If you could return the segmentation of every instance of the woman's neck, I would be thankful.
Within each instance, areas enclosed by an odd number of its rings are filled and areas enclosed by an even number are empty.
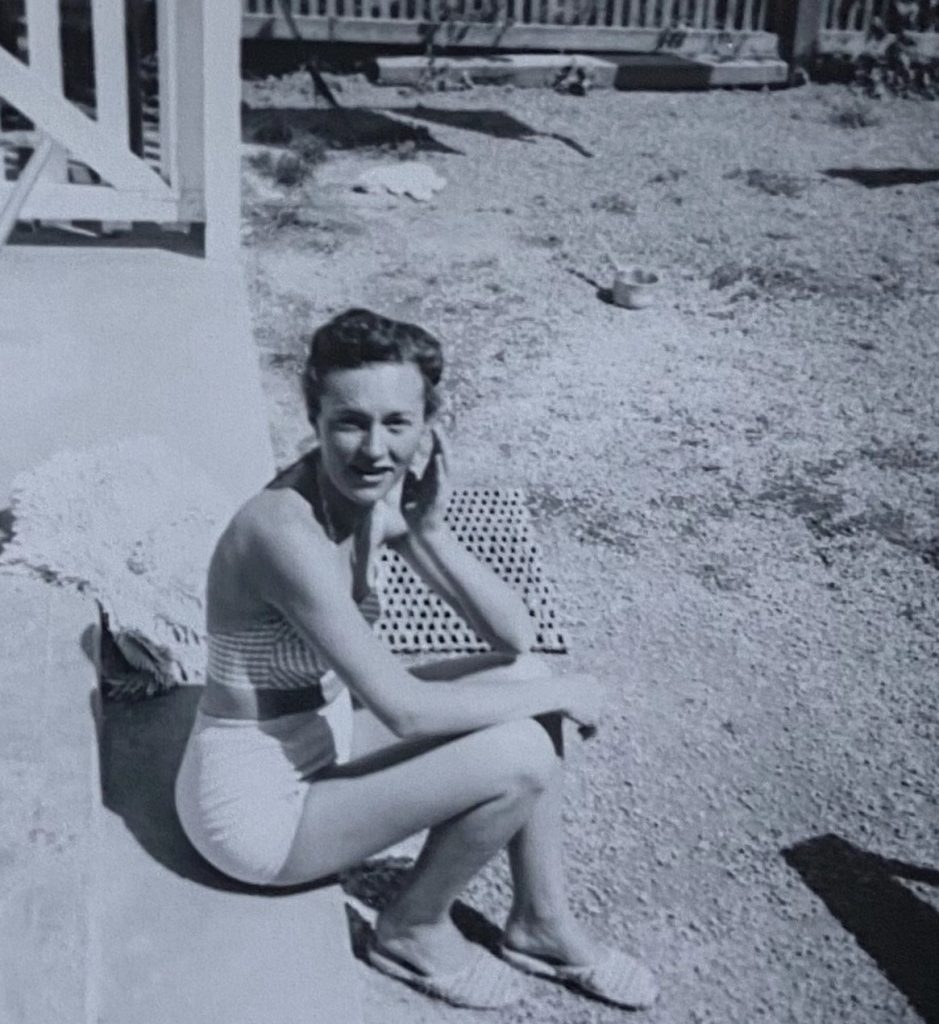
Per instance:
[[[323,469],[319,452],[314,450],[309,457],[314,509],[328,535],[338,544],[356,532],[368,518],[371,510],[369,507],[356,504],[341,494],[331,482],[328,475]]]

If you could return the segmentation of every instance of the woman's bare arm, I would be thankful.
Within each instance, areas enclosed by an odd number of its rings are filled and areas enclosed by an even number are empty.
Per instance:
[[[520,595],[464,547],[443,523],[430,528],[413,529],[394,545],[395,549],[426,582],[452,605],[494,650],[521,655],[531,650],[536,638],[533,621]]]
[[[583,720],[597,686],[590,675],[506,680],[504,672],[479,672],[472,681],[426,682],[409,673],[374,636],[349,594],[348,579],[336,548],[310,524],[307,513],[282,500],[270,500],[259,506],[251,527],[250,572],[262,599],[280,610],[310,643],[320,650],[358,698],[396,735],[403,738],[457,734],[516,719],[558,710]]]
[[[458,541],[444,521],[449,495],[450,447],[441,431],[434,426],[432,452],[422,474],[408,473],[399,490],[390,492],[379,511],[387,526],[386,538],[419,575],[453,607],[497,651],[520,655],[530,651],[536,639],[534,625],[526,607],[518,594]]]

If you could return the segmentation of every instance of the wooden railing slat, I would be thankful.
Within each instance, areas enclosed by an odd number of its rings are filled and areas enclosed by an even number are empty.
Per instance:
[[[110,135],[58,92],[53,91],[16,58],[0,47],[0,94],[43,130],[51,133],[54,124],[57,141],[98,172],[114,187],[145,191],[157,196],[169,195],[168,190],[157,175],[129,152],[115,148]]]
[[[765,20],[766,12],[765,0],[755,0],[754,9],[754,27],[758,30],[766,30]]]
[[[60,42],[60,26],[59,9],[57,0],[25,0],[25,12],[29,66],[48,85],[61,91],[63,80],[62,56]]]
[[[95,82],[96,118],[101,125],[109,130],[122,145],[127,146],[129,137],[127,64],[125,60],[120,59],[126,48],[124,4],[117,4],[110,0],[92,0],[92,24]]]
[[[202,102],[199,108],[199,131],[202,143],[203,192],[206,227],[206,257],[236,263],[240,244],[241,217],[240,167],[236,157],[240,146],[240,95],[239,52],[241,29],[240,11],[235,4],[216,4],[203,0],[201,54],[198,60],[183,64],[191,78],[196,71],[202,80]]]
[[[178,187],[180,175],[178,126],[179,120],[178,67],[177,69],[179,32],[177,0],[159,0],[156,6],[157,24],[157,44],[159,108],[160,158],[161,172],[174,188]]]
[[[864,0],[861,13],[861,30],[867,33],[870,29],[873,18],[873,0]]]
[[[39,132],[38,143],[14,185],[8,191],[5,199],[0,205],[0,246],[5,245],[9,236],[13,229],[22,209],[40,176],[45,165],[52,155],[55,147],[51,138]]]

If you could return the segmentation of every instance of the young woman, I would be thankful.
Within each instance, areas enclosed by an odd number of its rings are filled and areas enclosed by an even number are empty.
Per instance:
[[[195,847],[220,870],[244,882],[276,886],[309,882],[340,871],[427,827],[430,834],[403,890],[378,919],[367,957],[376,968],[457,1005],[495,1008],[522,995],[517,968],[575,984],[592,994],[630,1008],[650,1005],[657,993],[651,975],[636,959],[595,944],[569,911],[563,875],[560,798],[563,717],[588,730],[598,720],[599,686],[588,674],[554,676],[530,652],[534,637],[531,619],[519,596],[457,542],[443,521],[447,497],[447,448],[434,420],[443,361],[438,341],[422,329],[359,309],[341,314],[314,333],[302,383],[317,445],[238,512],[217,544],[208,577],[208,664],[206,689],[177,781],[177,807],[182,824]],[[383,543],[391,546],[491,644],[491,653],[404,669],[371,632],[377,614],[376,554]],[[515,895],[504,933],[501,961],[464,938],[450,919],[451,904],[466,884],[495,853],[507,846]],[[350,692],[402,741],[378,755],[349,762],[352,722]]]

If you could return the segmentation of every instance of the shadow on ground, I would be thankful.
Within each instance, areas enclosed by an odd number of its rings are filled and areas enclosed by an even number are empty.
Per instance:
[[[9,236],[9,244],[14,245],[120,249],[135,248],[160,250],[201,259],[205,254],[205,233],[203,224],[180,225],[176,228],[167,228],[155,223],[145,222],[133,222],[118,230],[106,229],[101,221],[71,221],[67,223],[37,222],[18,222]]]
[[[287,145],[292,137],[305,133],[322,140],[327,147],[333,149],[396,148],[407,145],[417,151],[460,154],[460,150],[455,150],[436,139],[427,128],[411,125],[380,112],[360,107],[350,107],[333,109],[293,108],[254,108],[242,106],[242,137],[245,142],[278,144]]]
[[[891,168],[829,168],[822,172],[830,178],[851,180],[870,189],[911,184],[923,184],[939,181],[939,169],[895,167]]]
[[[0,554],[6,545],[13,539],[15,532],[15,516],[11,507],[0,508]]]
[[[939,887],[939,870],[888,859],[858,848],[837,835],[829,834],[803,841],[781,852],[787,862],[873,959],[892,984],[899,989],[928,1024],[939,1024],[939,913],[902,884],[898,878]]]
[[[593,157],[592,153],[575,140],[557,133],[538,131],[501,110],[456,109],[427,107],[420,103],[410,107],[387,108],[396,113],[420,120],[489,135],[495,138],[517,141],[533,141],[539,138],[553,138],[586,157]]]

